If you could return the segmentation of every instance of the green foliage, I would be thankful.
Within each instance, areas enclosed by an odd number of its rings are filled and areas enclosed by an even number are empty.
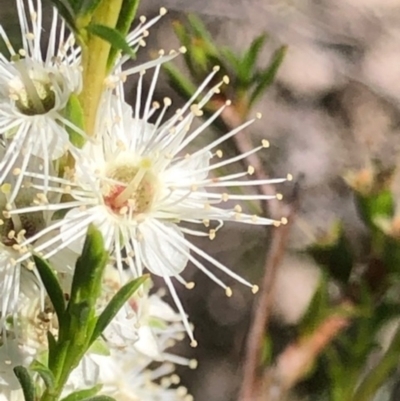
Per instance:
[[[14,368],[14,372],[22,388],[24,396],[25,401],[34,401],[36,400],[35,393],[35,386],[30,373],[29,372],[25,367],[21,366],[17,366]]]
[[[344,222],[336,222],[325,235],[319,237],[316,242],[309,246],[306,250],[323,270],[323,278],[300,325],[300,332],[310,333],[327,316],[343,303],[352,305],[353,313],[347,314],[350,324],[323,353],[322,358],[330,379],[328,390],[330,401],[371,401],[381,387],[389,379],[398,363],[400,352],[400,329],[396,332],[387,351],[376,356],[376,365],[366,372],[367,362],[373,351],[379,351],[378,334],[386,324],[400,317],[400,306],[397,294],[397,289],[400,282],[400,219],[394,217],[395,203],[391,188],[392,169],[383,170],[376,166],[371,170],[366,169],[350,173],[346,176],[346,180],[353,191],[358,216],[364,223],[368,231],[368,240],[361,256],[350,245],[345,235]],[[335,282],[340,292],[342,301],[334,300],[329,294],[328,285],[331,280]]]
[[[71,123],[82,131],[84,131],[84,115],[82,107],[80,103],[79,98],[76,94],[71,94],[66,107],[65,112],[67,118]],[[70,140],[73,145],[79,148],[82,148],[86,141],[85,140],[84,136],[83,136],[73,128],[70,126],[65,126],[66,129],[69,135]]]
[[[81,16],[92,15],[100,4],[102,0],[70,0],[71,2],[75,4],[75,6],[73,6],[75,12],[77,16]]]
[[[188,15],[188,21],[185,25],[178,21],[174,22],[174,31],[183,46],[188,49],[184,56],[185,61],[195,85],[170,64],[164,66],[173,87],[182,95],[187,98],[193,94],[197,84],[203,80],[215,66],[221,67],[220,76],[227,74],[232,82],[232,86],[236,91],[228,96],[225,88],[221,88],[221,95],[222,99],[232,98],[233,104],[239,108],[242,115],[246,115],[250,109],[260,98],[273,81],[286,53],[286,46],[280,47],[273,55],[269,64],[264,68],[258,68],[259,57],[267,39],[266,35],[261,35],[254,40],[247,51],[242,54],[236,54],[230,49],[226,47],[218,47],[200,19],[192,15]]]
[[[43,381],[46,387],[47,388],[52,390],[55,386],[55,379],[53,374],[49,368],[37,360],[34,360],[30,366],[30,370],[39,374],[39,375]]]
[[[310,254],[318,264],[326,269],[332,277],[344,284],[348,282],[353,266],[353,252],[347,239],[344,232],[343,226],[339,221],[331,227],[331,231],[327,233],[322,237],[318,238],[317,242],[316,242],[307,248],[306,252]]]
[[[29,371],[37,373],[45,385],[45,390],[39,401],[57,401],[63,387],[72,371],[78,364],[87,351],[97,343],[97,347],[104,355],[104,345],[99,348],[99,337],[125,303],[146,280],[148,276],[143,276],[124,285],[115,295],[100,315],[96,314],[96,304],[101,294],[103,274],[108,260],[108,254],[104,248],[104,243],[101,233],[93,226],[89,226],[86,238],[81,256],[77,260],[71,287],[71,292],[68,303],[65,299],[62,289],[52,268],[48,262],[35,255],[34,259],[41,279],[56,313],[59,326],[58,339],[48,332],[48,361],[47,365],[35,360],[28,369],[21,367],[15,368],[15,372],[24,390],[26,401],[38,401],[34,396],[34,385]],[[63,401],[98,400],[113,400],[110,397],[96,396],[101,387],[97,386],[89,390],[81,391],[70,395]]]
[[[129,45],[126,40],[124,35],[116,29],[104,25],[96,24],[91,24],[86,27],[86,29],[89,33],[99,37],[107,42],[111,44],[114,49],[123,51],[126,54],[133,58],[136,57],[134,52]]]
[[[124,0],[121,9],[115,29],[123,36],[126,36],[133,21],[135,17],[139,3],[139,0]],[[108,61],[108,71],[112,68],[115,62],[115,60],[118,55],[118,48],[113,47],[110,51]]]
[[[102,385],[99,384],[91,388],[78,391],[71,394],[61,400],[62,401],[83,401],[89,399],[89,398],[94,396],[101,390],[102,386]]]
[[[108,304],[97,320],[89,343],[90,345],[102,334],[104,330],[112,320],[118,312],[129,299],[144,282],[148,277],[148,275],[145,275],[124,285],[114,296]]]
[[[78,28],[76,24],[76,15],[74,11],[74,9],[71,5],[70,1],[66,0],[50,0],[50,1],[57,10],[59,14],[65,21],[73,33],[77,34],[78,32]],[[73,0],[71,0],[72,3]]]
[[[62,323],[66,307],[64,296],[63,292],[55,274],[48,262],[42,259],[39,256],[35,255],[33,257],[38,271],[43,284],[51,301],[58,318],[59,322]]]

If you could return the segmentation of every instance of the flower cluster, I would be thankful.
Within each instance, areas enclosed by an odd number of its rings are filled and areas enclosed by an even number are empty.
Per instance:
[[[229,187],[239,188],[282,182],[287,179],[254,180],[252,166],[242,172],[220,175],[221,168],[237,162],[269,145],[266,140],[250,152],[225,159],[219,146],[251,124],[251,120],[200,148],[195,148],[196,141],[229,106],[229,101],[202,123],[200,119],[205,106],[228,80],[214,83],[218,68],[214,69],[187,103],[168,118],[172,102],[166,97],[160,103],[152,99],[162,64],[180,54],[176,51],[135,67],[126,67],[126,57],[119,57],[104,84],[93,137],[89,136],[69,118],[71,98],[79,96],[82,89],[81,51],[54,9],[47,47],[43,52],[42,8],[39,0],[16,0],[23,47],[15,50],[1,25],[0,35],[11,55],[0,55],[0,203],[2,214],[0,221],[0,329],[1,333],[0,362],[0,399],[21,400],[21,395],[12,373],[12,367],[44,356],[48,330],[57,336],[58,326],[32,258],[34,252],[51,261],[67,295],[71,284],[74,262],[80,253],[89,224],[94,224],[101,232],[110,257],[102,299],[105,305],[110,296],[130,278],[137,278],[147,271],[163,278],[179,313],[175,313],[157,294],[150,294],[146,287],[122,309],[105,332],[103,338],[84,359],[69,380],[66,392],[103,383],[102,393],[123,400],[190,399],[184,388],[177,386],[179,379],[173,372],[173,363],[195,366],[193,361],[167,353],[166,349],[182,338],[185,331],[189,334],[192,345],[196,345],[192,329],[175,289],[176,282],[190,288],[195,284],[185,280],[182,274],[189,262],[202,271],[231,295],[233,291],[212,271],[217,268],[257,292],[257,287],[236,274],[190,241],[190,236],[214,237],[226,221],[262,225],[280,225],[277,221],[245,213],[236,201],[269,199],[261,195],[249,195],[241,191],[225,192]],[[148,22],[143,18],[138,28],[127,36],[127,42],[135,51],[141,46],[149,28],[166,12],[162,9],[159,16]],[[132,108],[124,99],[124,81],[131,74],[137,74],[136,98]],[[147,69],[152,75],[149,90],[145,94],[143,81]],[[149,362],[158,361],[158,367],[148,371]],[[83,146],[77,146],[76,135]]]

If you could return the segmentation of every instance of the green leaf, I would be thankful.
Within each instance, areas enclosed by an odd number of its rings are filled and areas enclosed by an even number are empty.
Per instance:
[[[117,401],[112,397],[111,397],[103,395],[99,395],[97,396],[91,397],[84,400],[85,401]]]
[[[126,36],[134,19],[136,15],[138,6],[139,4],[139,0],[124,0],[121,9],[115,29],[123,36]],[[108,71],[114,66],[115,60],[118,54],[118,50],[113,47],[110,51],[107,63]]]
[[[66,107],[66,113],[67,119],[79,129],[84,130],[84,114],[83,109],[79,100],[79,97],[75,94],[71,94],[68,100]],[[84,137],[74,129],[69,126],[65,126],[66,129],[69,135],[69,139],[73,145],[79,148],[82,148],[86,142]]]
[[[398,328],[387,350],[373,369],[370,369],[357,388],[351,400],[352,401],[369,401],[373,399],[377,391],[388,378],[398,365],[398,357],[400,350],[400,329]]]
[[[251,72],[254,68],[258,57],[261,50],[264,45],[268,35],[262,34],[254,40],[250,46],[249,50],[247,51],[242,60],[242,70],[245,71]]]
[[[371,228],[375,228],[375,219],[378,217],[393,217],[395,210],[395,202],[392,194],[390,189],[384,189],[377,193],[373,193],[364,196],[360,194],[356,194],[356,201],[359,213],[364,222],[367,226]]]
[[[29,372],[25,367],[21,366],[16,366],[13,370],[18,380],[21,385],[24,396],[25,401],[35,401],[35,387],[31,376]]]
[[[38,373],[42,379],[45,384],[46,388],[53,389],[54,387],[55,381],[53,373],[51,372],[49,368],[37,360],[35,360],[31,363],[30,367],[30,371],[31,370]]]
[[[328,286],[328,280],[326,276],[322,275],[319,286],[314,295],[305,314],[302,319],[300,325],[299,330],[303,336],[313,332],[320,322],[325,318],[331,313],[329,301]]]
[[[127,42],[125,38],[120,32],[113,28],[104,25],[98,24],[90,24],[86,29],[89,33],[99,37],[105,41],[111,44],[114,49],[120,50],[127,54],[134,59],[136,57],[135,53],[132,49]]]
[[[260,97],[263,93],[267,87],[271,85],[281,64],[282,64],[284,58],[287,50],[287,46],[283,46],[277,50],[273,56],[271,62],[268,67],[264,72],[260,74],[257,80],[258,84],[253,92],[250,97],[249,106],[253,105]]]
[[[332,226],[327,234],[317,240],[317,242],[308,247],[307,251],[321,267],[327,268],[331,276],[336,279],[345,284],[348,282],[353,266],[353,256],[351,247],[344,233],[343,226],[341,223],[337,222]]]
[[[69,2],[65,0],[50,0],[53,4],[62,18],[64,19],[67,24],[71,29],[73,32],[77,32],[77,28],[75,22],[75,15],[73,10],[71,7]]]
[[[60,339],[55,350],[52,357],[50,359],[50,355],[49,353],[48,363],[49,369],[53,372],[59,372],[64,368],[65,364],[65,360],[67,359],[69,352],[71,341],[70,339],[66,339],[65,341],[60,342]]]
[[[145,281],[150,276],[144,275],[124,285],[114,296],[111,300],[98,318],[97,322],[94,329],[90,342],[91,345],[102,333],[118,312],[129,299],[136,291]]]
[[[231,67],[235,72],[241,69],[241,61],[236,55],[230,48],[225,47],[221,49],[221,53],[222,55],[231,66]]]
[[[80,16],[84,16],[93,14],[98,6],[99,6],[102,0],[82,0],[84,1],[80,1],[79,7],[77,11],[77,15]]]
[[[89,399],[94,396],[101,390],[102,386],[103,385],[99,384],[91,388],[78,391],[75,392],[70,394],[61,400],[62,401],[83,401]]]
[[[218,53],[217,49],[213,43],[213,39],[212,39],[211,35],[203,23],[200,18],[193,14],[189,14],[188,16],[188,20],[191,28],[194,33],[194,35],[202,39],[208,43],[212,48],[215,53]]]
[[[102,276],[109,256],[104,247],[104,242],[101,233],[92,223],[88,228],[82,254],[77,260],[72,284],[70,301],[68,306],[69,310],[73,305],[86,302],[90,305],[94,305],[101,292],[101,286]]]
[[[204,40],[201,38],[196,38],[193,33],[188,30],[183,24],[176,20],[173,24],[174,31],[180,42],[187,50],[183,55],[186,64],[190,72],[191,76],[195,79],[201,79],[202,81],[204,75],[209,68],[208,63],[206,51],[204,45]]]
[[[44,286],[51,301],[57,316],[60,327],[63,325],[63,318],[65,311],[66,306],[65,303],[64,294],[62,290],[55,274],[53,270],[49,264],[44,260],[37,255],[33,255],[34,260],[41,279]]]
[[[47,331],[48,349],[48,360],[53,360],[55,355],[57,344],[57,343],[53,335],[50,331]]]

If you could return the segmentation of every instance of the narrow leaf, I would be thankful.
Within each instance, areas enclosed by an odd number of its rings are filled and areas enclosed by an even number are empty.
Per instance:
[[[84,130],[84,112],[78,97],[76,94],[71,94],[68,100],[66,108],[66,115],[69,121],[73,124],[79,129]],[[69,126],[65,126],[66,129],[69,135],[69,138],[72,144],[81,149],[85,143],[85,138],[79,133],[74,129]]]
[[[250,71],[254,68],[259,54],[261,50],[264,45],[267,38],[267,35],[263,34],[259,36],[252,42],[252,43],[249,49],[246,53],[243,58],[243,69]]]
[[[49,357],[48,362],[49,369],[53,372],[60,371],[65,364],[65,361],[69,352],[71,341],[69,338],[61,343],[59,342],[57,347],[54,352],[52,358]]]
[[[136,291],[145,281],[150,276],[144,275],[124,285],[114,296],[108,304],[104,310],[98,318],[97,322],[95,327],[89,344],[92,344],[102,333],[118,312],[129,299]]]
[[[211,52],[218,55],[218,51],[215,45],[214,45],[212,37],[210,33],[205,26],[201,20],[193,14],[189,14],[188,17],[189,23],[193,31],[195,36],[202,39],[207,45],[207,49]]]
[[[80,7],[83,0],[61,0],[67,2],[74,12],[75,15],[78,11]]]
[[[48,359],[49,361],[53,360],[55,355],[56,349],[57,344],[55,339],[53,335],[50,331],[47,331],[48,349]]]
[[[58,319],[59,325],[61,326],[63,322],[63,317],[65,310],[65,302],[64,295],[56,276],[53,270],[49,264],[44,260],[37,255],[33,255],[34,260],[41,279],[49,297],[52,303]]]
[[[113,28],[104,25],[98,24],[91,24],[86,28],[89,33],[99,37],[105,41],[111,44],[114,49],[120,50],[127,54],[134,59],[136,57],[135,53],[132,49],[127,42],[125,38],[120,32]]]
[[[66,397],[61,400],[62,401],[82,401],[94,396],[101,390],[102,386],[103,385],[99,384],[91,388],[78,391],[70,394]]]
[[[116,29],[122,36],[126,36],[136,15],[138,6],[139,4],[139,0],[123,0],[123,3],[121,9],[116,26]],[[109,71],[114,65],[115,60],[118,54],[118,50],[114,48],[110,49],[107,65]]]
[[[50,0],[51,2],[57,10],[61,17],[62,17],[73,32],[77,32],[77,28],[75,22],[75,17],[74,12],[71,8],[69,2],[64,0]]]
[[[94,305],[101,291],[101,285],[102,275],[108,259],[108,254],[104,248],[104,242],[101,233],[94,225],[90,225],[88,229],[83,249],[82,254],[77,260],[71,290],[71,297],[68,308],[72,307],[75,304],[79,304],[84,301],[88,301],[89,305]]]
[[[24,396],[25,401],[35,401],[35,387],[30,374],[28,370],[25,367],[21,366],[16,366],[13,370],[18,380],[21,385]]]
[[[287,46],[283,46],[276,51],[269,66],[259,77],[257,86],[251,95],[249,105],[253,105],[259,98],[263,93],[266,88],[271,85],[285,56],[287,50]]]
[[[229,64],[230,64],[232,69],[236,71],[235,72],[240,69],[240,61],[239,59],[231,49],[227,47],[225,47],[221,49],[221,53],[223,57],[227,62]]]
[[[96,9],[100,4],[102,0],[83,0],[80,5],[79,8],[78,13],[77,11],[78,16],[84,16],[93,14]]]
[[[30,366],[30,370],[37,372],[40,376],[45,384],[46,388],[53,389],[55,381],[53,373],[49,370],[49,368],[40,362],[36,360],[34,360]]]
[[[88,398],[83,401],[117,401],[112,397],[111,397],[103,395],[99,395],[89,398]]]

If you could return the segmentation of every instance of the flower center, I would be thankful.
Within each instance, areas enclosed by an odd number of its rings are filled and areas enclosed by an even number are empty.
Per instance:
[[[37,80],[31,80],[29,85],[25,84],[24,88],[20,90],[14,94],[16,99],[15,103],[19,111],[24,114],[30,116],[45,114],[55,107],[55,93],[51,88],[49,83],[45,83]]]
[[[157,178],[151,170],[151,162],[147,159],[142,159],[139,163],[127,160],[122,161],[110,164],[106,169],[107,182],[103,185],[102,190],[104,202],[113,212],[120,214],[126,214],[134,217],[150,210],[155,197],[157,186]]]
[[[10,87],[10,92],[11,98],[15,100],[15,104],[19,111],[24,114],[30,116],[45,114],[55,107],[56,96],[54,91],[51,87],[51,84],[44,79],[36,79],[31,77],[23,61],[16,61],[14,65],[18,71],[20,80],[22,85],[17,88],[13,87]]]

